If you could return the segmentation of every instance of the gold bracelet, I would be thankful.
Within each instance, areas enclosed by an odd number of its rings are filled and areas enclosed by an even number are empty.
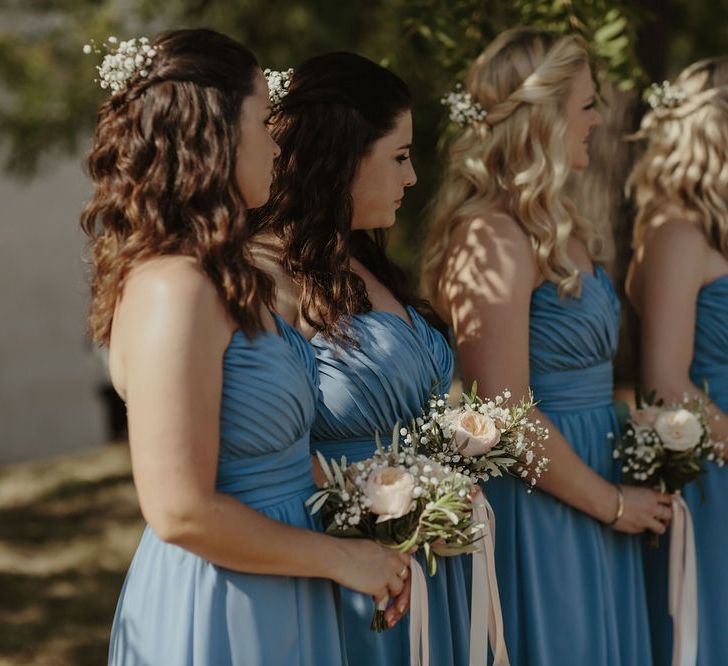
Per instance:
[[[619,519],[623,516],[624,512],[624,495],[621,486],[618,484],[615,485],[618,493],[618,505],[616,514],[613,520],[607,524],[611,527],[614,526]]]

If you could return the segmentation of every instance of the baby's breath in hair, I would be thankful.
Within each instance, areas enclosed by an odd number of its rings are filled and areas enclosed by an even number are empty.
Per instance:
[[[136,75],[144,78],[148,76],[148,69],[157,52],[146,37],[134,38],[119,42],[115,36],[111,36],[101,45],[106,52],[100,65],[96,67],[99,74],[99,79],[95,79],[103,89],[111,89],[112,94],[116,94],[125,88],[130,80]],[[88,55],[92,53],[101,54],[102,50],[98,48],[93,39],[83,46],[83,52]]]
[[[679,106],[686,98],[686,93],[666,80],[661,83],[653,83],[645,92],[645,100],[653,110],[662,109],[669,109]]]
[[[267,80],[271,105],[274,110],[279,107],[282,100],[288,92],[291,78],[294,72],[293,68],[283,71],[277,71],[266,68],[263,73]]]
[[[461,84],[457,84],[454,90],[441,98],[441,103],[449,108],[449,114],[450,120],[458,124],[462,127],[469,125],[475,125],[480,122],[486,117],[487,113],[473,97],[468,92],[464,90]]]

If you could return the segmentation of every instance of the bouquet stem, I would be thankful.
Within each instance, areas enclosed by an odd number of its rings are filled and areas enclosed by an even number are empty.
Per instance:
[[[370,629],[377,632],[382,632],[388,629],[389,627],[385,619],[385,611],[389,603],[389,599],[385,598],[384,600],[377,602],[370,626]]]

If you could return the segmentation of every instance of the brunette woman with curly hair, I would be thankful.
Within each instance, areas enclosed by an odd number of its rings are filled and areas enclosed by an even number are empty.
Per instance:
[[[442,317],[453,325],[466,386],[475,380],[484,395],[496,395],[509,388],[516,401],[528,395],[529,385],[539,403],[537,415],[550,432],[545,444],[550,466],[531,495],[518,478],[492,478],[485,488],[496,514],[496,565],[511,663],[520,666],[628,666],[651,663],[639,537],[632,536],[648,528],[662,534],[671,516],[670,498],[646,488],[620,486],[611,450],[618,426],[612,403],[612,363],[619,324],[619,303],[607,273],[598,265],[599,241],[594,228],[580,216],[563,190],[570,172],[589,166],[588,135],[600,122],[586,44],[576,35],[559,36],[534,28],[518,28],[501,33],[474,62],[467,77],[467,90],[482,112],[451,144],[446,173],[435,201],[433,222],[425,245],[422,276],[423,290]]]
[[[434,384],[446,390],[451,382],[452,358],[447,342],[418,312],[403,272],[387,259],[384,249],[384,230],[392,226],[406,189],[417,181],[409,155],[412,141],[411,99],[407,87],[395,74],[363,57],[349,53],[334,53],[308,60],[297,69],[273,119],[273,135],[282,149],[270,202],[253,216],[258,240],[257,256],[272,266],[282,253],[284,274],[299,286],[299,297],[280,304],[287,316],[298,320],[315,348],[320,384],[316,419],[312,429],[312,448],[337,459],[344,454],[350,462],[369,457],[375,450],[374,432],[390,433],[394,425],[417,416]],[[428,579],[431,663],[441,666],[469,663],[469,556],[443,559],[435,577]],[[402,666],[410,660],[406,622],[379,635],[368,630],[373,608],[370,598],[343,590],[346,649],[350,665]]]
[[[89,168],[96,192],[82,214],[82,226],[91,238],[94,268],[90,326],[94,339],[109,346],[112,382],[127,405],[134,479],[147,525],[124,585],[112,629],[109,663],[117,665],[337,665],[344,662],[332,580],[372,596],[396,596],[402,592],[408,558],[367,541],[347,541],[319,534],[303,503],[313,490],[308,439],[316,402],[316,365],[309,344],[273,308],[272,281],[247,258],[246,210],[267,202],[278,147],[268,133],[269,106],[267,85],[253,55],[238,43],[210,30],[168,32],[149,44],[118,45],[127,55],[102,67],[101,78],[116,91],[101,108]]]
[[[634,231],[634,254],[627,280],[627,294],[641,317],[641,375],[643,388],[656,391],[665,401],[681,401],[684,395],[700,395],[707,385],[711,428],[717,439],[728,441],[728,56],[697,62],[683,70],[667,90],[668,98],[659,99],[643,119],[638,136],[646,142],[645,150],[633,168],[629,182],[637,210]],[[728,468],[710,462],[708,475],[684,488],[683,497],[691,510],[695,536],[697,572],[698,634],[696,662],[700,666],[724,663],[728,660],[728,636],[725,619],[728,615],[728,576],[726,572],[728,533],[725,528],[728,506]],[[663,539],[659,549],[644,551],[655,664],[670,663],[673,642],[672,622],[668,614],[668,540]]]

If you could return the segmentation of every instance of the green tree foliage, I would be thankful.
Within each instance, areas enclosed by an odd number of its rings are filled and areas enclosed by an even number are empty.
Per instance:
[[[658,26],[648,37],[666,42],[662,52],[689,62],[701,35],[710,32],[716,45],[727,33],[711,21],[711,3],[724,5],[728,0],[690,0],[698,15],[687,9],[688,0],[436,0],[169,0],[163,3],[150,0],[3,0],[0,6],[0,159],[7,172],[28,176],[34,174],[47,156],[78,151],[90,139],[96,109],[104,94],[93,82],[97,56],[83,56],[81,46],[92,38],[101,43],[111,33],[121,38],[183,27],[211,27],[236,37],[252,48],[264,66],[287,68],[314,54],[338,49],[355,50],[395,69],[411,86],[415,100],[415,148],[413,155],[420,182],[408,196],[394,238],[398,255],[407,263],[413,262],[412,242],[424,225],[424,206],[433,193],[444,155],[442,148],[447,136],[446,114],[438,100],[462,78],[471,61],[498,32],[517,25],[534,24],[562,32],[575,31],[587,37],[603,73],[624,91],[643,84],[646,80],[634,51],[638,28]],[[638,43],[642,61],[656,52]],[[692,26],[697,34],[686,34],[684,25]]]

